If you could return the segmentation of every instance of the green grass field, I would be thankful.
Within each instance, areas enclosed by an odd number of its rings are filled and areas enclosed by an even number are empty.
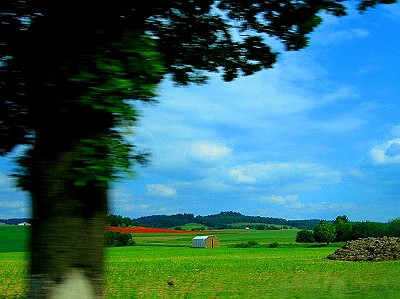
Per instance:
[[[2,225],[0,228],[0,252],[11,252],[28,251],[28,245],[29,229],[28,227],[12,225]]]
[[[334,251],[340,245],[334,245],[327,247],[309,247],[294,243],[295,230],[266,231],[242,230],[206,232],[218,235],[222,247],[214,249],[190,249],[192,234],[161,234],[135,235],[136,247],[107,248],[106,277],[106,298],[263,298],[399,298],[400,290],[400,261],[372,263],[368,262],[347,262],[326,260],[326,256]],[[9,250],[0,250],[0,298],[25,298],[27,259],[27,252],[10,249],[23,249],[25,245],[7,244]],[[15,238],[13,242],[26,243],[27,228],[18,228],[14,230],[15,236],[21,235],[22,239]],[[235,248],[234,244],[256,240],[260,246],[249,248]],[[269,243],[279,243],[279,248],[268,248]],[[6,232],[0,226],[0,240]],[[174,287],[167,284],[167,280],[174,281]],[[14,238],[7,236],[10,241]]]

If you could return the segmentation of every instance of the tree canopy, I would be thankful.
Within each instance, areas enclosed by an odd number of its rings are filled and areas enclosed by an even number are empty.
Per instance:
[[[321,220],[320,224],[315,227],[314,230],[314,237],[317,242],[323,242],[327,243],[327,245],[335,240],[336,234],[336,230],[334,224]]]
[[[272,67],[278,54],[269,45],[271,38],[281,40],[287,50],[299,50],[307,45],[309,33],[322,22],[321,11],[338,17],[346,14],[344,1],[323,0],[303,1],[259,1],[207,0],[173,1],[151,0],[143,2],[120,0],[98,2],[69,0],[2,0],[0,6],[0,32],[1,36],[0,55],[0,154],[5,154],[19,144],[39,144],[51,138],[52,148],[45,146],[49,153],[55,152],[57,147],[68,147],[77,137],[86,139],[86,144],[74,168],[81,179],[77,184],[84,184],[93,177],[98,180],[108,180],[121,170],[128,169],[132,161],[145,162],[146,155],[132,152],[134,146],[125,141],[123,128],[134,124],[138,114],[128,100],[141,100],[148,101],[154,98],[157,84],[168,73],[177,84],[205,83],[209,72],[219,72],[225,81],[230,81],[241,75],[250,75],[260,70]],[[397,2],[393,0],[372,1],[362,0],[358,5],[360,12],[376,5]],[[95,142],[86,137],[94,132],[105,134]],[[94,155],[98,151],[108,152],[107,158]],[[24,161],[23,165],[28,166],[30,161]]]

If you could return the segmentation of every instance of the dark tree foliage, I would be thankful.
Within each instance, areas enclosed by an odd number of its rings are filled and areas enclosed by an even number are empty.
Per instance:
[[[385,223],[373,222],[367,221],[365,222],[353,222],[352,224],[351,239],[353,240],[361,238],[372,237],[380,237],[387,236],[388,234],[388,225]]]
[[[248,224],[244,225],[239,225],[233,226],[235,225],[229,225],[228,228],[233,229],[247,229],[245,228],[260,230],[277,230],[286,229],[289,227],[283,226],[274,225],[258,224]]]
[[[133,222],[150,226],[164,228],[184,225],[188,223],[198,223],[209,227],[222,229],[230,227],[231,224],[244,222],[251,223],[259,223],[283,225],[287,225],[288,221],[284,219],[280,218],[253,216],[247,216],[237,212],[227,211],[229,212],[222,212],[216,215],[200,216],[195,216],[192,214],[183,213],[185,214],[165,215],[156,215],[141,217],[132,220]],[[265,226],[262,228],[271,229]],[[253,228],[257,228],[255,224]]]
[[[130,246],[135,244],[135,243],[131,234],[127,233],[114,232],[108,231],[105,236],[105,245],[109,247],[113,247]]]
[[[335,226],[331,223],[321,220],[320,224],[315,227],[313,231],[314,238],[316,242],[326,243],[328,245],[335,240],[336,236],[336,230]]]
[[[188,213],[185,213],[181,214],[177,214],[168,216],[166,215],[154,215],[141,217],[131,220],[135,223],[148,226],[160,228],[168,228],[177,226],[181,226],[186,224],[196,222],[195,217],[193,214]]]
[[[130,218],[128,217],[122,217],[124,216],[110,214],[110,215],[107,216],[107,224],[114,227],[128,227],[134,225],[134,224]]]
[[[343,215],[344,216],[337,216],[334,222],[334,224],[336,231],[336,236],[335,241],[338,242],[343,242],[348,241],[352,239],[352,225],[347,216]]]
[[[108,130],[120,121],[133,119],[136,115],[122,99],[150,100],[154,95],[151,85],[158,83],[164,73],[171,73],[176,83],[203,82],[208,78],[206,72],[220,72],[225,80],[229,81],[240,75],[249,75],[262,69],[273,67],[277,54],[269,46],[266,36],[276,37],[283,42],[288,50],[299,50],[307,45],[309,33],[323,21],[318,12],[324,11],[339,17],[345,15],[345,7],[342,0],[278,1],[202,0],[174,1],[152,0],[142,2],[123,0],[105,1],[86,1],[87,6],[76,0],[2,0],[0,6],[1,15],[0,32],[2,42],[0,46],[1,72],[1,150],[3,154],[9,151],[17,144],[31,143],[39,138],[38,130],[65,137],[52,143],[66,143],[77,132],[88,126],[87,131]],[[396,0],[383,0],[377,1],[361,0],[358,8],[363,11],[378,4],[396,3]],[[150,41],[144,40],[143,33],[152,36],[157,42],[157,52],[148,53]],[[155,62],[157,53],[161,53],[164,70]],[[101,123],[93,123],[97,118]]]
[[[388,236],[393,237],[400,237],[400,218],[397,218],[390,221],[389,220],[388,227]]]
[[[256,216],[247,216],[237,212],[228,211],[226,212],[222,212],[218,214],[214,215],[202,216],[196,216],[196,222],[204,224],[211,227],[218,228],[227,228],[229,224],[239,223],[243,222],[248,223],[261,223],[272,224],[285,225],[287,224],[287,220],[281,218],[277,218]]]
[[[288,220],[288,224],[287,225],[295,227],[301,229],[309,230],[313,230],[314,227],[320,223],[320,220],[318,219],[311,219],[307,220]]]
[[[296,235],[295,241],[299,243],[313,243],[315,242],[314,235],[313,231],[307,230],[300,230]]]
[[[314,238],[315,240],[309,242],[326,242],[326,237],[328,234],[333,235],[333,231],[335,235],[333,242],[344,242],[354,240],[361,238],[374,237],[382,237],[386,236],[391,237],[400,237],[400,222],[399,218],[393,219],[387,223],[366,221],[364,222],[351,222],[346,215],[342,216],[337,216],[333,223],[328,223],[324,221],[321,222],[315,227],[313,232],[304,230],[298,232],[296,238],[296,242],[308,242],[308,237]],[[328,229],[325,225],[331,226]],[[310,232],[313,236],[308,236]]]
[[[121,0],[106,1],[50,0],[0,0],[0,154],[4,155],[20,144],[27,145],[25,155],[19,159],[20,186],[30,193],[32,200],[32,230],[29,297],[54,297],[63,284],[59,282],[70,274],[89,281],[94,288],[89,292],[95,297],[102,297],[103,229],[106,223],[109,182],[130,169],[133,163],[146,163],[147,155],[137,150],[125,137],[139,115],[132,104],[132,100],[150,101],[154,99],[158,83],[168,74],[178,84],[205,83],[209,72],[219,72],[226,81],[272,67],[278,55],[268,44],[268,36],[282,41],[287,50],[299,50],[307,45],[309,33],[322,21],[320,12],[324,11],[335,16],[345,16],[345,7],[342,0],[268,1],[214,0],[151,0],[143,1]],[[397,2],[393,0],[370,1],[362,0],[358,4],[361,11],[376,5]]]
[[[347,216],[343,215],[344,216],[338,216],[333,223],[336,229],[336,236],[335,241],[339,242],[343,242],[351,240],[355,240],[361,238],[373,237],[396,236],[396,220],[389,221],[388,223],[374,222],[367,221],[365,222],[350,222]]]

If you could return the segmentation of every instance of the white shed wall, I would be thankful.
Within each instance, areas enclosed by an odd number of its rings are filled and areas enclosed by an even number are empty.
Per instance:
[[[208,236],[203,236],[199,237],[196,237],[192,239],[192,247],[197,248],[206,248],[206,240]]]

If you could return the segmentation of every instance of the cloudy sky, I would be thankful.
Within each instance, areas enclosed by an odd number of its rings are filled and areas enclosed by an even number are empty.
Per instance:
[[[309,47],[299,52],[282,52],[275,68],[225,84],[217,75],[211,77],[208,85],[177,87],[167,80],[161,85],[157,105],[138,105],[142,116],[133,139],[137,146],[152,152],[152,162],[148,167],[136,169],[137,180],[114,183],[111,193],[111,213],[132,217],[160,214],[191,213],[197,215],[215,214],[224,211],[237,211],[244,214],[299,219],[331,219],[344,214],[354,221],[386,221],[400,216],[400,75],[400,4],[369,10],[364,16],[350,10],[350,15],[344,18],[327,17],[322,25],[312,34]],[[29,216],[29,200],[27,195],[15,190],[8,175],[13,166],[9,159],[1,158],[0,166],[0,218]],[[279,44],[275,43],[275,47],[280,50]]]

